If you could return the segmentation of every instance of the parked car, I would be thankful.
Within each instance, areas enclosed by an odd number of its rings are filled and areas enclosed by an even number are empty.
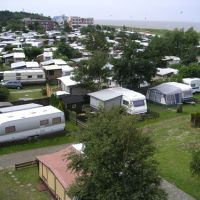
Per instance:
[[[1,85],[6,87],[9,88],[22,89],[22,85],[20,81],[16,80],[9,80],[11,81],[7,81],[1,82]]]

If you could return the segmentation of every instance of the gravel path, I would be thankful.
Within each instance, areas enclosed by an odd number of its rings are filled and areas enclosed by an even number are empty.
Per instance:
[[[35,160],[36,156],[42,155],[55,152],[60,150],[68,146],[69,146],[69,144],[65,144],[65,145],[54,146],[50,147],[40,148],[31,150],[23,151],[17,153],[7,154],[9,155],[4,155],[0,156],[0,170],[7,168],[12,168],[17,164],[30,161]]]
[[[60,150],[68,146],[69,146],[69,144],[65,144],[65,145],[54,146],[50,147],[41,148],[25,151],[20,152],[6,155],[0,156],[0,170],[2,170],[8,168],[13,168],[15,164],[34,160],[36,156],[42,155],[55,152]],[[165,180],[163,180],[161,186],[167,193],[168,195],[168,200],[195,200],[195,199],[181,190],[177,188],[177,187],[170,183]]]

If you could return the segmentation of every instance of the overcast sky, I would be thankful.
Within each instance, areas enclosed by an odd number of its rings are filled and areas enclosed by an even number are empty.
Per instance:
[[[144,20],[177,21],[200,22],[200,0],[0,0],[0,10],[22,11],[23,10],[28,12],[41,13],[52,17],[56,15],[60,15],[64,14],[67,16],[71,16],[94,17],[94,19],[124,20]]]

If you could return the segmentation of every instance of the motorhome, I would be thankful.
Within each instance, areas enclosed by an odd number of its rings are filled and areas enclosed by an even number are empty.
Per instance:
[[[56,108],[52,106],[46,106],[42,107],[38,107],[30,109],[4,113],[0,114],[0,144],[11,142],[19,140],[36,138],[44,135],[51,134],[55,134],[64,130],[65,124],[65,120],[64,113]]]

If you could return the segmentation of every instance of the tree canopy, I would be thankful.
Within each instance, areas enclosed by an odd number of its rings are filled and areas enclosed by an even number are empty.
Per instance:
[[[155,149],[148,136],[143,135],[135,126],[135,122],[134,118],[123,113],[122,109],[114,108],[108,112],[102,112],[89,122],[88,127],[81,136],[81,140],[84,144],[84,154],[72,154],[68,156],[70,163],[69,167],[75,172],[79,174],[74,184],[69,188],[69,196],[74,197],[75,196],[82,200],[156,200],[162,200],[166,199],[165,193],[159,188],[160,183],[160,179],[157,172],[157,163],[153,160],[153,156]]]
[[[75,68],[74,73],[74,80],[78,82],[88,89],[101,89],[102,85],[102,84],[106,82],[108,77],[110,76],[110,72],[109,68],[105,67],[108,61],[107,58],[107,54],[104,52],[100,51],[96,51],[93,55],[89,61],[85,61],[81,62],[77,68]]]
[[[124,48],[124,52],[122,58],[114,61],[114,77],[118,82],[119,83],[127,87],[134,88],[138,88],[140,83],[141,84],[145,81],[150,82],[151,78],[155,75],[156,71],[156,67],[153,62],[149,59],[146,59],[141,52],[136,51],[139,47],[140,46],[133,41],[129,41],[129,42]]]

